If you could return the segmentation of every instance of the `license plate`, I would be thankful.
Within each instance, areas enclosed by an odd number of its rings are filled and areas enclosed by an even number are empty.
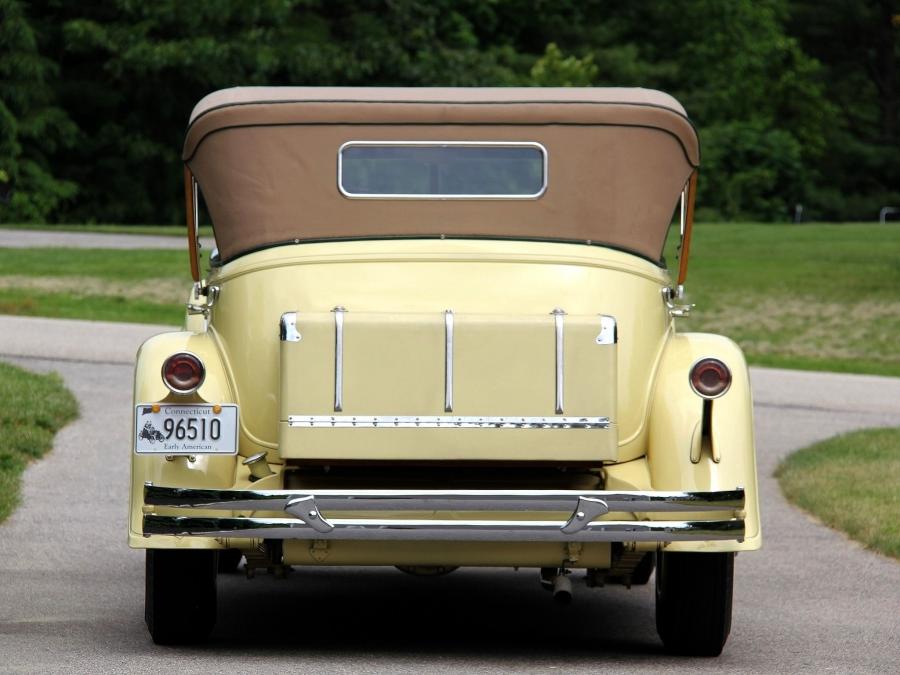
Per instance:
[[[135,410],[135,452],[139,454],[183,455],[233,455],[237,454],[238,406],[231,404],[214,405],[207,404],[174,405],[170,404],[139,404]]]

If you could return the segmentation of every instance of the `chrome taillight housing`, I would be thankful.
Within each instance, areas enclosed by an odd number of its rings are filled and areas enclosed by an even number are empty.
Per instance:
[[[713,358],[705,358],[696,362],[691,368],[689,380],[692,390],[704,399],[715,399],[726,393],[730,387],[732,380],[731,370],[720,360]]]
[[[205,367],[199,357],[189,352],[179,352],[167,358],[162,367],[162,379],[166,386],[174,393],[181,395],[191,394],[201,386],[205,378]]]

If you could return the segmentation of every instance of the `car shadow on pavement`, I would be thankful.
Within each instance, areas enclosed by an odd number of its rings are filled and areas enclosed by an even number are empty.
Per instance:
[[[220,576],[219,621],[207,648],[214,651],[316,652],[321,658],[330,652],[391,655],[450,657],[457,655],[495,657],[530,655],[543,661],[579,655],[595,658],[600,653],[659,657],[662,647],[655,633],[652,585],[627,589],[618,585],[595,590],[585,586],[583,571],[574,572],[574,600],[562,606],[540,587],[536,569],[463,569],[442,577],[413,577],[392,568],[314,569],[299,568],[284,580],[265,575],[247,581],[242,572]]]

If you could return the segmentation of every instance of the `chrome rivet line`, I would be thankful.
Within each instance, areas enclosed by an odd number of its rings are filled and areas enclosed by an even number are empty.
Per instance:
[[[335,317],[335,373],[334,396],[334,411],[338,412],[342,411],[343,381],[343,332],[345,307],[337,306],[332,310]]]
[[[555,367],[556,371],[555,384],[555,410],[556,414],[562,414],[564,411],[564,319],[566,312],[560,308],[556,308],[550,313],[554,316],[555,326]]]
[[[453,352],[454,322],[454,315],[452,310],[449,309],[444,312],[445,328],[445,403],[444,408],[445,412],[452,412],[453,408]]]
[[[555,417],[503,416],[396,416],[386,415],[364,416],[304,415],[289,415],[287,421],[288,426],[294,428],[447,428],[512,429],[567,429],[598,430],[609,429],[612,425],[609,417]]]

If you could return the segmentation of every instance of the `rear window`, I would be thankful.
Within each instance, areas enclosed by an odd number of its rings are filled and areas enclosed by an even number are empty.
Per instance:
[[[353,198],[437,199],[526,199],[539,197],[547,186],[547,157],[545,147],[535,143],[399,142],[350,142],[342,146],[339,152],[338,171],[339,188],[345,196]]]

